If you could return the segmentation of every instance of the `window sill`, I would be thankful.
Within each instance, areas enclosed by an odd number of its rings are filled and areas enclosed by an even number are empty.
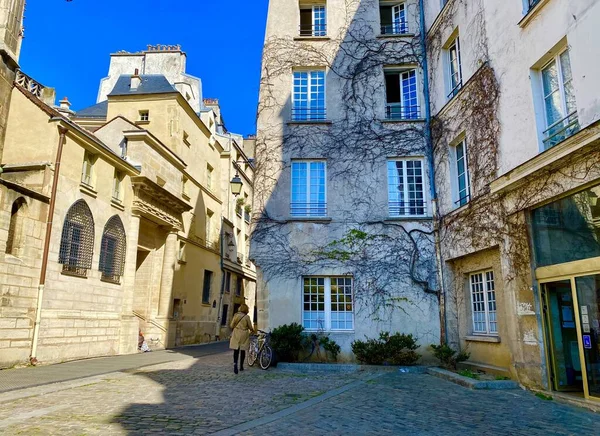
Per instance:
[[[332,124],[332,120],[291,120],[286,122],[289,125],[328,125]]]
[[[354,335],[355,334],[355,330],[327,330],[309,329],[305,329],[304,331],[311,333],[324,332],[330,334],[350,334]]]
[[[114,207],[119,210],[124,211],[125,209],[124,205],[123,207],[122,201],[114,198],[112,198],[111,201],[111,206]]]
[[[147,125],[151,122],[148,120],[148,121],[138,120],[134,122],[137,125]]]
[[[80,191],[86,194],[92,196],[90,197],[96,198],[98,193],[98,192],[88,185],[83,182],[81,182],[80,185]]]
[[[430,216],[401,216],[397,217],[388,217],[384,220],[385,222],[402,221],[431,221],[433,218]]]
[[[188,201],[192,198],[186,193],[182,193],[182,198]]]
[[[500,343],[501,341],[500,337],[498,336],[484,335],[470,335],[465,337],[465,340],[469,342],[476,342],[495,343]]]
[[[330,36],[297,36],[293,38],[296,41],[326,41],[330,40]]]
[[[385,39],[392,38],[390,39],[405,38],[412,38],[416,36],[415,33],[400,33],[398,34],[383,34],[377,35],[378,40],[379,39]]]
[[[85,279],[89,278],[86,276],[88,275],[83,275],[68,271],[63,271],[65,270],[61,271],[61,274],[67,276],[75,277]]]
[[[180,259],[178,260],[178,264],[182,265],[186,265],[187,263],[187,261]]]
[[[103,282],[112,284],[117,285],[121,285],[121,283],[120,281],[112,280],[103,278],[99,279]]]
[[[540,0],[537,4],[528,10],[523,17],[518,23],[519,27],[524,28],[528,25],[543,7],[550,0]]]
[[[328,223],[332,221],[332,218],[328,217],[290,217],[286,220],[288,221],[297,222],[321,222]]]
[[[382,119],[381,122],[384,123],[424,123],[426,120],[423,118],[414,118],[412,119]]]

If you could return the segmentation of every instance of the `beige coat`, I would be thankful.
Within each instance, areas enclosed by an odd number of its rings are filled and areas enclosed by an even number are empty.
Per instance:
[[[254,330],[250,317],[246,314],[242,312],[237,312],[234,316],[230,325],[233,330],[230,342],[230,349],[239,349],[247,351],[249,347],[250,337],[250,332]]]

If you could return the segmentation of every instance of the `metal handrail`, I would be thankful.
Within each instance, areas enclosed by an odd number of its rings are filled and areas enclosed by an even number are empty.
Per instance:
[[[448,100],[449,99],[457,95],[458,91],[462,88],[462,80],[457,83],[457,84],[450,92],[447,96]]]
[[[327,35],[327,28],[326,24],[322,24],[318,25],[299,25],[299,35],[301,36],[318,37],[322,37]]]
[[[394,217],[399,216],[425,216],[427,213],[426,205],[425,201],[421,200],[411,200],[407,201],[389,201],[388,205],[390,213],[390,216]]]
[[[381,24],[381,35],[392,35],[409,34],[408,23],[405,19],[404,21],[395,22],[387,24]]]
[[[543,133],[544,138],[543,142],[546,149],[551,147],[563,141],[580,130],[579,119],[578,121],[577,111],[573,111],[564,118],[555,122],[546,129]]]
[[[321,121],[326,119],[326,110],[324,107],[318,108],[313,108],[305,107],[307,108],[300,107],[292,108],[292,121]]]
[[[412,106],[404,106],[399,103],[386,103],[386,109],[385,118],[389,120],[401,120],[420,119],[420,107],[416,105]]]
[[[307,203],[293,202],[290,204],[291,216],[308,217],[325,217],[327,214],[327,202],[309,202]]]

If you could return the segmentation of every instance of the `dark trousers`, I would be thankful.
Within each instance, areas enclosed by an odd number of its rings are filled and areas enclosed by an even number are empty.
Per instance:
[[[245,350],[236,349],[235,351],[234,349],[233,359],[234,357],[234,364],[237,365],[238,361],[238,357],[241,357],[240,364],[240,368],[241,366],[243,369],[246,354]]]

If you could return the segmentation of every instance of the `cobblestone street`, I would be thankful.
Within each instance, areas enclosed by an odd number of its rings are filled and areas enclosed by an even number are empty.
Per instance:
[[[390,373],[360,374],[296,374],[273,369],[267,371],[251,368],[236,376],[231,369],[229,352],[195,358],[191,357],[166,363],[84,379],[49,392],[40,387],[0,394],[0,433],[8,435],[93,435],[172,434],[354,434],[473,435],[487,433],[491,435],[573,435],[596,434],[600,425],[600,415],[552,401],[544,401],[525,391],[473,391],[427,375]]]

